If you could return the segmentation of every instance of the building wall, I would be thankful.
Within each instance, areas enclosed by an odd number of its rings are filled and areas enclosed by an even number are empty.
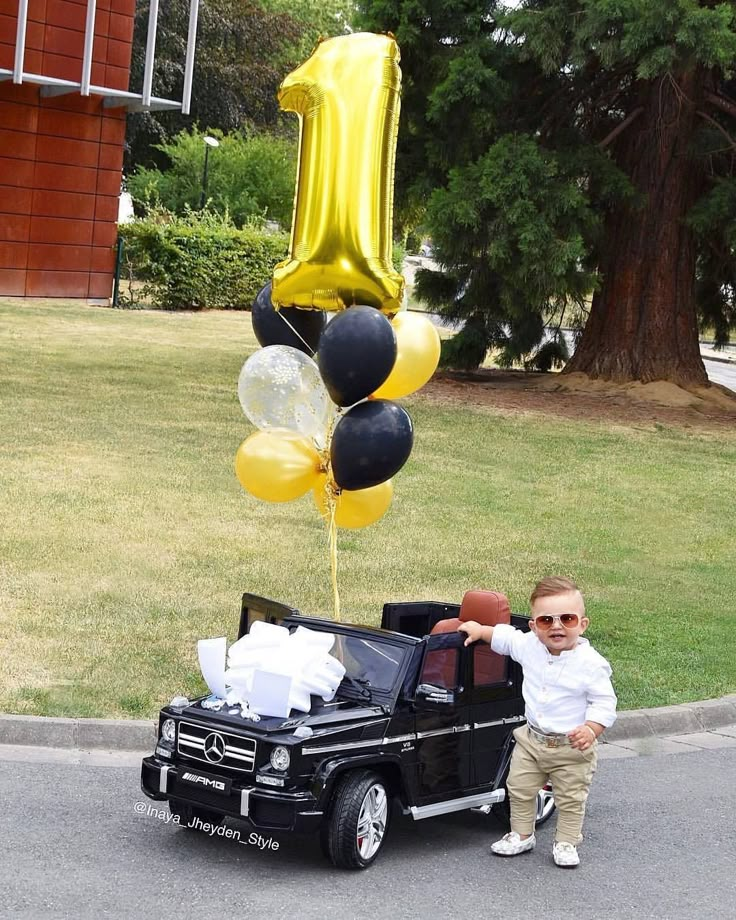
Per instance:
[[[126,113],[124,109],[104,109],[102,97],[82,97],[78,91],[63,96],[42,97],[38,86],[27,83],[18,86],[10,80],[0,82],[0,295],[109,298],[112,288]],[[30,0],[24,71],[63,79],[81,80],[87,0]],[[135,0],[98,0],[91,81],[95,85],[128,90]],[[0,0],[0,68],[13,68],[18,0]]]

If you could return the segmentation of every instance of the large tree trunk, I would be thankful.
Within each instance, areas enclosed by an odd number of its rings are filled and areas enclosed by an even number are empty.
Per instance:
[[[615,206],[607,218],[600,267],[602,285],[593,298],[591,312],[580,343],[566,370],[618,382],[667,380],[684,387],[707,385],[707,376],[700,356],[694,291],[696,252],[694,239],[684,220],[703,189],[704,175],[691,149],[699,104],[704,91],[705,72],[697,70],[681,76],[678,82],[668,77],[640,84],[641,115],[615,140],[614,155],[617,163],[631,178],[639,200]]]

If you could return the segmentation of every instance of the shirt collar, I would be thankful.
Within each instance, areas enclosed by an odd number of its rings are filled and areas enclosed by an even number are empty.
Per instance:
[[[574,656],[578,650],[590,644],[588,640],[583,636],[579,636],[577,643],[575,648],[568,650],[564,650],[557,656],[552,655],[544,644],[536,637],[542,647],[548,658],[557,659],[555,658],[563,659],[567,657]]]

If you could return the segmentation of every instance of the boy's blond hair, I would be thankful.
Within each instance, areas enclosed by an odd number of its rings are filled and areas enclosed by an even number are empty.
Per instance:
[[[570,579],[560,576],[549,576],[539,581],[535,586],[530,598],[530,602],[532,606],[539,598],[554,596],[571,592],[576,591],[580,593],[578,586]]]

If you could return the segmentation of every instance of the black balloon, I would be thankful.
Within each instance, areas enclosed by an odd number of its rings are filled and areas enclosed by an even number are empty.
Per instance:
[[[327,321],[325,312],[321,310],[308,310],[291,307],[283,307],[277,312],[273,306],[271,299],[271,282],[261,289],[256,297],[252,307],[252,324],[255,335],[260,345],[265,347],[271,345],[285,345],[293,347],[311,356],[317,351],[319,340]]]
[[[349,490],[360,490],[380,484],[393,476],[404,464],[410,455],[413,443],[413,429],[411,419],[404,409],[395,403],[387,400],[371,400],[354,406],[341,418],[335,428],[331,444],[331,462],[334,479],[339,487]]]
[[[339,406],[350,406],[369,396],[387,379],[395,363],[397,351],[396,338],[389,320],[378,310],[369,306],[353,306],[335,316],[328,324],[321,337],[317,360],[321,374],[331,398]]]

